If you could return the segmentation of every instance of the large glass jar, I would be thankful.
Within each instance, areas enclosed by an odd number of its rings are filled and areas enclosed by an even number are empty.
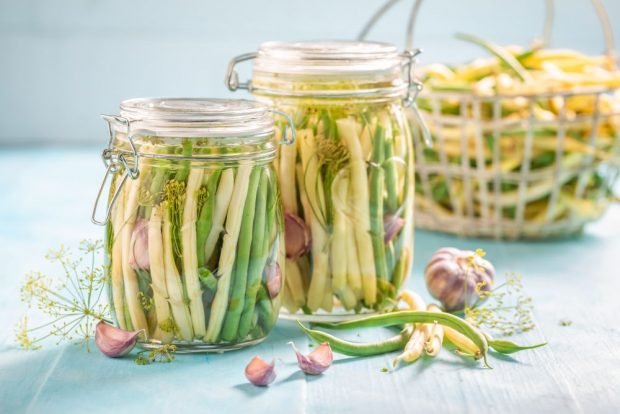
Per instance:
[[[399,53],[395,46],[378,42],[320,41],[292,43],[269,42],[261,45],[257,53],[242,55],[234,59],[229,66],[226,82],[231,90],[246,88],[259,100],[287,113],[293,118],[297,132],[297,144],[281,148],[276,164],[285,214],[286,238],[286,285],[283,305],[289,313],[300,319],[344,319],[361,312],[380,311],[394,306],[394,299],[409,274],[413,251],[414,158],[411,136],[402,106],[412,101],[416,88],[410,77],[414,53]],[[240,84],[234,65],[247,59],[254,59],[252,81]]]
[[[107,223],[106,254],[110,275],[109,296],[112,310],[119,327],[126,330],[144,330],[143,347],[156,346],[162,343],[176,343],[178,350],[199,351],[235,349],[261,341],[273,327],[279,312],[281,293],[284,283],[284,267],[283,219],[277,180],[273,166],[277,145],[272,114],[268,107],[250,100],[175,99],[132,99],[121,103],[119,116],[104,116],[110,127],[110,144],[102,155],[108,168],[105,180],[112,178],[106,219],[94,222]]]

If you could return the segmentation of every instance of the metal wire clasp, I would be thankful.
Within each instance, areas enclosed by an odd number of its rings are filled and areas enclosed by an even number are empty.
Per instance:
[[[250,90],[251,86],[251,81],[239,82],[239,76],[234,67],[239,63],[246,61],[251,60],[257,57],[257,53],[252,52],[239,55],[233,58],[229,63],[227,68],[225,80],[225,84],[230,91],[235,91],[238,89],[243,89]]]
[[[422,49],[416,49],[412,50],[405,50],[401,55],[404,59],[404,70],[406,74],[406,79],[408,88],[407,90],[407,94],[404,100],[405,107],[411,106],[416,100],[423,87],[422,83],[414,77],[414,66],[417,62],[417,56],[422,53]]]
[[[95,200],[91,216],[91,220],[94,224],[102,226],[108,224],[111,211],[128,177],[132,179],[137,179],[139,175],[139,157],[133,139],[131,132],[131,121],[124,117],[112,115],[102,115],[102,118],[108,123],[109,133],[109,140],[108,147],[103,150],[101,155],[103,163],[106,167],[106,172],[103,178]],[[100,200],[110,176],[123,168],[124,174],[114,193],[106,210],[105,216],[103,220],[96,219],[96,215]],[[112,126],[113,122],[125,125],[127,139],[131,148],[132,153],[122,152],[113,148],[115,132]]]
[[[414,67],[417,62],[417,56],[423,53],[421,49],[408,50],[410,49],[404,51],[401,55],[405,60],[404,67],[404,71],[406,72],[407,86],[407,93],[404,99],[403,103],[406,107],[410,107],[417,119],[425,143],[429,148],[433,146],[432,139],[430,131],[417,106],[416,101],[423,88],[423,85],[421,81],[414,76]]]
[[[283,137],[281,141],[282,144],[289,145],[294,144],[296,140],[296,131],[292,117],[288,114],[284,112],[270,107],[269,111],[273,113],[281,116],[285,118],[288,124],[288,129],[290,132],[290,138],[291,139],[287,138],[288,134],[286,130],[284,134],[283,133]]]

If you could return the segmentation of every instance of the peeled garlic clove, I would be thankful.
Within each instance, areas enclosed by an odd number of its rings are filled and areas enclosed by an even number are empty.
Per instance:
[[[95,342],[100,351],[107,356],[114,358],[121,357],[127,354],[133,349],[137,342],[139,334],[144,331],[136,331],[132,332],[126,331],[108,324],[101,320],[96,326]]]
[[[265,271],[266,284],[271,300],[278,296],[282,287],[282,275],[280,267],[277,262],[272,262],[266,266]]]
[[[295,346],[293,342],[290,343],[295,351],[300,369],[306,374],[315,375],[321,374],[329,368],[333,361],[333,354],[330,346],[328,342],[323,343],[313,351],[307,355],[302,354]]]
[[[150,263],[148,245],[148,220],[143,218],[139,218],[136,223],[131,236],[130,243],[130,249],[129,262],[130,266],[136,270],[150,270]]]
[[[393,215],[386,215],[384,218],[384,243],[387,244],[393,240],[404,226],[405,220],[399,216]]]
[[[311,244],[311,235],[310,230],[306,223],[299,216],[287,212],[285,215],[285,235],[286,257],[292,259],[297,259],[309,252]]]
[[[245,375],[248,380],[253,384],[259,386],[266,386],[273,382],[276,378],[275,367],[275,360],[270,364],[268,363],[258,356],[255,356],[245,368]]]

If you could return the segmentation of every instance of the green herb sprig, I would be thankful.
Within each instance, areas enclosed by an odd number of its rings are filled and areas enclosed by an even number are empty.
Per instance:
[[[149,365],[153,363],[169,363],[175,361],[175,354],[177,349],[174,344],[165,344],[153,350],[143,351],[139,352],[137,358],[134,360],[137,365]]]
[[[476,287],[476,293],[481,299],[471,306],[466,306],[464,310],[465,319],[478,328],[483,326],[492,331],[507,336],[531,330],[535,327],[533,316],[533,305],[532,298],[525,294],[521,275],[514,273],[508,273],[504,283],[489,291],[483,289],[485,283],[479,283]]]
[[[41,348],[43,341],[49,338],[56,338],[58,343],[69,342],[85,346],[88,352],[90,340],[94,335],[96,323],[101,320],[110,321],[110,309],[108,304],[101,300],[103,291],[107,283],[106,266],[98,264],[103,245],[101,241],[83,240],[80,244],[79,257],[75,257],[71,251],[63,246],[56,250],[50,250],[45,257],[49,262],[61,264],[62,272],[60,276],[51,277],[39,272],[27,273],[21,289],[21,300],[28,305],[30,309],[35,308],[49,320],[41,325],[29,328],[29,318],[26,314],[17,324],[15,330],[17,343],[24,349],[33,350]]]

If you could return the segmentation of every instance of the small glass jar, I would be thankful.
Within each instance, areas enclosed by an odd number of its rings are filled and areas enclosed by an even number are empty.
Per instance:
[[[411,135],[403,107],[414,101],[420,86],[411,77],[415,52],[399,53],[396,47],[387,43],[344,41],[317,41],[292,43],[270,42],[262,44],[257,52],[238,56],[229,65],[226,82],[230,90],[247,89],[259,100],[287,113],[293,118],[297,132],[297,145],[284,147],[279,152],[277,167],[285,215],[286,237],[286,286],[283,303],[290,316],[306,320],[345,319],[362,312],[382,311],[395,306],[395,298],[409,274],[413,255],[414,156]],[[240,83],[235,68],[236,63],[254,59],[252,81]]]
[[[118,326],[125,330],[143,330],[146,334],[142,345],[147,348],[173,342],[180,351],[222,351],[251,345],[264,339],[274,326],[279,310],[284,278],[283,218],[278,185],[273,164],[278,143],[275,139],[272,110],[260,103],[244,100],[174,99],[133,99],[121,102],[119,116],[104,116],[110,128],[110,143],[102,154],[107,170],[101,190],[111,178],[110,194],[105,220],[97,220],[93,210],[93,222],[107,225],[105,249],[110,276],[109,299]]]

